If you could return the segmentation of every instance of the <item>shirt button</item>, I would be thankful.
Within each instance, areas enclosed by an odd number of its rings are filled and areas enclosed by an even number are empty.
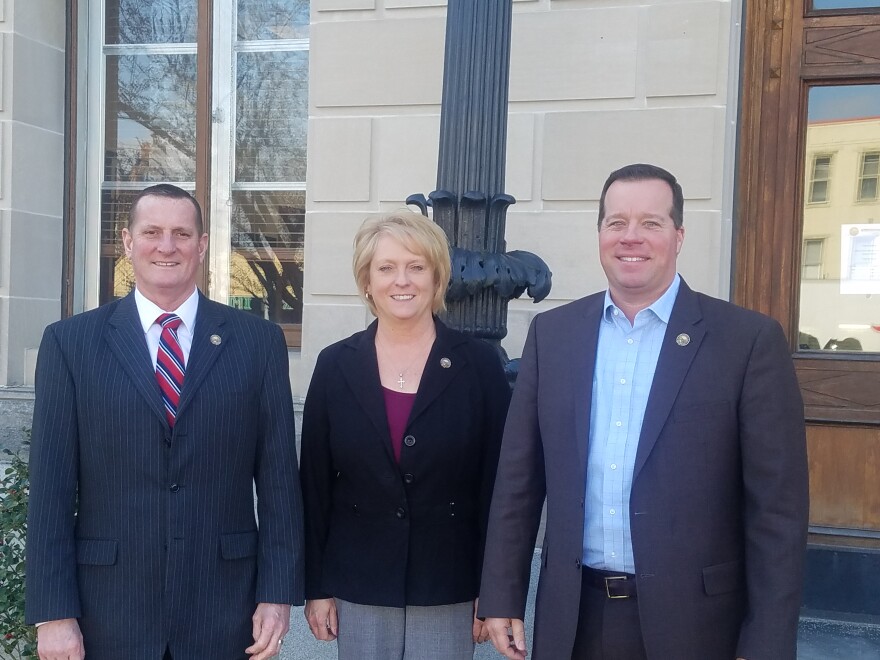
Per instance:
[[[620,384],[626,384],[626,379],[622,378],[620,380]]]
[[[612,463],[610,466],[610,467],[612,470],[616,470],[617,468],[617,467],[616,463]]]
[[[619,316],[619,310],[614,308],[612,312],[614,316]]]
[[[632,345],[634,340],[632,338],[628,338],[627,341],[627,343],[631,345],[631,343]]]
[[[416,442],[416,438],[412,435],[407,435],[404,439],[404,444],[409,447],[413,447]]]
[[[620,427],[622,426],[622,422],[620,421],[618,421],[614,424],[618,427]]]
[[[614,515],[616,512],[616,510],[612,508],[612,509],[609,510],[610,515]]]

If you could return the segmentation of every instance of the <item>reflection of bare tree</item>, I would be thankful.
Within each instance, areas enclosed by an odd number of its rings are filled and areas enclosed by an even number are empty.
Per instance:
[[[115,102],[108,103],[108,109],[115,109],[115,122],[108,122],[108,178],[119,180],[160,181],[191,180],[195,179],[196,77],[196,55],[172,55],[154,54],[108,57],[108,97],[115,91]]]
[[[304,193],[272,191],[273,184],[305,181],[306,157],[308,51],[238,52],[236,62],[235,182],[261,183],[262,191],[234,192],[232,219],[232,249],[247,260],[250,274],[231,273],[234,289],[263,302],[271,319],[281,322],[299,323],[302,309]],[[106,180],[111,181],[194,181],[196,167],[196,55],[154,52],[137,54],[123,52],[107,56]],[[107,43],[126,44],[191,44],[196,41],[196,0],[107,0]],[[308,36],[309,0],[252,0],[239,4],[237,32],[239,41],[252,41],[303,38]],[[116,243],[119,227],[127,212],[127,194],[112,194],[103,205],[105,240]]]
[[[251,40],[302,38],[308,36],[309,14],[309,0],[263,0],[259,2],[240,3],[238,10],[238,39]]]
[[[236,160],[235,175],[237,181],[304,181],[306,164],[306,138],[308,114],[308,54],[305,50],[273,53],[241,53],[237,61],[237,85]]]
[[[305,181],[306,153],[308,55],[303,51],[270,53],[241,53],[237,62],[236,180],[252,182]],[[236,211],[233,216],[233,245],[240,254],[246,254],[251,270],[263,288],[262,300],[269,310],[269,318],[300,322],[302,307],[302,243],[304,220],[304,193],[263,193],[253,192],[236,196]]]
[[[246,192],[236,194],[232,241],[238,253],[246,257],[253,276],[260,286],[262,291],[249,290],[250,294],[268,308],[268,317],[276,321],[297,323],[301,321],[302,305],[303,268],[304,193],[278,193]],[[251,278],[239,278],[238,282],[247,286],[242,280]]]
[[[107,56],[107,179],[125,181],[193,180],[195,169],[196,58],[194,54],[124,53]],[[196,0],[106,0],[107,42],[126,45],[195,43],[196,38]]]
[[[107,42],[125,44],[178,43],[192,43],[196,40],[197,0],[151,0],[147,3],[143,0],[105,0],[107,21]]]

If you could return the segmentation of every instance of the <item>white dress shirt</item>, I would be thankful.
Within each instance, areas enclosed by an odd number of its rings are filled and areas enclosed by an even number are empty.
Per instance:
[[[158,348],[161,334],[161,327],[155,323],[157,319],[163,313],[174,313],[183,321],[177,330],[178,340],[184,355],[184,363],[188,365],[198,306],[198,289],[194,288],[192,294],[175,310],[167,311],[162,309],[148,299],[136,288],[135,293],[135,300],[141,324],[144,331],[154,370],[156,368]]]

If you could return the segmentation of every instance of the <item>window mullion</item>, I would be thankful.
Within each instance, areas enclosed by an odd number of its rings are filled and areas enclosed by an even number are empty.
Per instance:
[[[209,266],[209,287],[208,294],[211,298],[226,303],[230,294],[231,229],[233,155],[235,92],[233,87],[234,73],[234,3],[223,2],[214,4],[212,93],[211,140],[213,162],[220,166],[211,168],[211,226]]]

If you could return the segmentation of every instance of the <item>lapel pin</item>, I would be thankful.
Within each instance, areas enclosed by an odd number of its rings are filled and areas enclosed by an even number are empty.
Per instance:
[[[440,364],[442,368],[446,369],[450,368],[452,364],[450,359],[446,357],[444,357],[440,359]]]
[[[221,344],[222,340],[220,336],[216,334],[212,334],[210,338],[210,342],[214,345],[216,346]]]
[[[690,339],[689,335],[685,333],[682,333],[677,336],[675,341],[678,345],[682,347],[686,346],[690,343]]]

